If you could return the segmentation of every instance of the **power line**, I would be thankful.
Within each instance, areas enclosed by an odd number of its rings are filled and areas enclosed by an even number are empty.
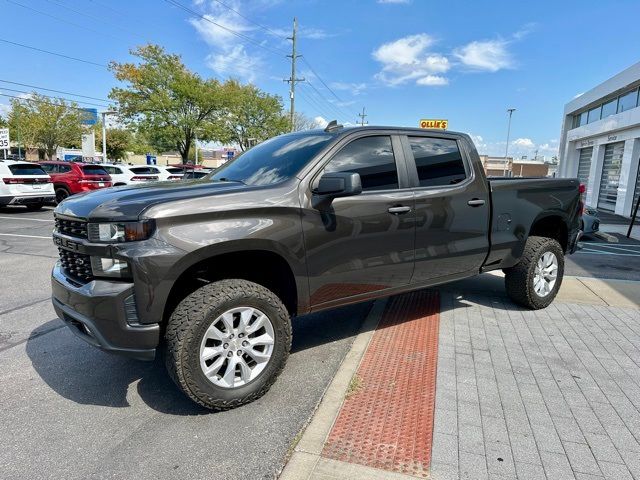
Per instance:
[[[63,54],[42,49],[35,47],[12,41],[0,38],[0,41],[6,43],[40,52],[80,62],[97,66],[105,68],[109,68],[106,64],[102,64],[98,63],[88,60],[70,56]]]
[[[75,23],[40,10],[34,8],[23,4],[18,2],[14,0],[5,0],[7,2],[23,8],[37,13],[41,15],[46,16],[55,20],[59,22],[66,23],[75,27],[80,28],[96,33],[103,35],[107,35],[113,38],[119,38],[114,36],[107,32],[101,32],[85,25]]]
[[[0,96],[6,97],[19,100],[22,101],[32,101],[32,99],[1,93],[0,92]],[[76,109],[77,110],[86,111],[86,109],[84,108],[79,107],[75,107],[71,105],[67,105],[68,108]],[[54,106],[61,106],[58,104],[41,100],[42,102],[43,103]],[[52,97],[55,98],[57,97]]]
[[[325,101],[330,108],[333,109],[334,113],[338,115],[338,118],[346,116],[344,112],[340,112],[340,110],[333,103],[328,100],[324,96],[311,82],[307,80],[306,83],[323,101]],[[349,114],[345,117],[349,117]]]
[[[98,104],[90,102],[74,100],[72,99],[47,95],[38,92],[34,92],[44,97],[51,99],[63,100],[63,101],[89,105],[105,108],[108,108],[108,105]],[[8,91],[17,93],[28,94],[35,93],[26,91],[9,88],[4,87],[0,87],[0,90],[4,91]]]
[[[228,32],[237,37],[255,45],[263,49],[279,56],[287,54],[284,51],[265,46],[260,42],[250,37],[239,32],[214,21],[208,17],[197,12],[175,0],[166,0],[164,1],[179,8]]]
[[[214,1],[236,14],[242,18],[253,24],[277,37],[281,38],[285,40],[288,38],[282,36],[282,34],[274,31],[267,27],[259,23],[244,15],[240,12],[236,10],[220,0],[214,0]]]
[[[306,102],[312,109],[316,110],[318,114],[322,116],[330,119],[334,117],[334,114],[327,110],[325,106],[317,101],[311,94],[307,93],[305,89],[300,89],[298,92]],[[305,85],[304,83],[300,85]]]
[[[48,88],[17,82],[0,79],[0,83],[6,83],[35,89],[40,90],[48,91],[56,93],[89,99],[96,100],[103,102],[110,102],[110,100],[101,98],[88,96],[69,92],[56,90]]]
[[[63,8],[76,14],[89,18],[102,24],[104,23],[104,19],[99,17],[94,16],[82,11],[74,9],[57,0],[45,0],[48,2]],[[110,22],[110,26],[111,25],[118,29],[127,33],[132,33],[125,29],[119,25]]]

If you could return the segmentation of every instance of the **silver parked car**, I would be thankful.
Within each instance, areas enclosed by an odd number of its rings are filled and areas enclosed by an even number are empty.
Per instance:
[[[593,234],[599,231],[600,221],[598,217],[598,213],[596,209],[591,207],[585,206],[583,209],[581,220],[581,229],[584,234]]]

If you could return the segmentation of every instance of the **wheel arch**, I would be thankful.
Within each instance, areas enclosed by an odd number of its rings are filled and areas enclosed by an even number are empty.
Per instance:
[[[566,253],[569,243],[569,237],[570,231],[567,218],[565,214],[561,212],[547,212],[540,215],[533,221],[528,236],[537,236],[551,238],[557,241],[561,245],[563,252]]]
[[[234,278],[248,280],[259,284],[273,291],[283,302],[291,315],[308,311],[308,285],[306,281],[306,270],[302,270],[304,265],[288,256],[276,242],[248,240],[240,240],[201,248],[186,255],[173,269],[171,273],[172,282],[166,298],[162,317],[164,322],[182,299],[201,286],[218,280]]]

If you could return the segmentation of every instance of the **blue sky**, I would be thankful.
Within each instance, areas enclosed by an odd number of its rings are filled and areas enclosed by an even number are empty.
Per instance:
[[[299,75],[309,79],[310,85],[298,85],[297,109],[309,116],[355,123],[357,113],[366,106],[369,124],[417,126],[419,118],[448,118],[450,129],[474,134],[480,153],[504,154],[508,107],[514,107],[510,153],[552,155],[556,152],[564,103],[640,60],[640,1],[626,1],[446,2],[419,0],[221,0],[174,0],[199,14],[242,35],[243,39],[208,21],[161,0],[0,0],[3,23],[0,38],[101,64],[129,60],[129,48],[152,41],[181,56],[188,67],[207,77],[237,77],[283,97],[288,107],[288,90],[282,79],[290,75],[290,64],[284,56],[291,46],[283,37],[289,35],[294,15],[299,19],[298,49],[307,63],[299,61]],[[38,52],[0,41],[0,79],[105,99],[116,80],[106,68]],[[26,90],[30,88],[0,82],[1,94],[21,95],[7,89]],[[0,97],[0,104],[7,104],[8,97]]]

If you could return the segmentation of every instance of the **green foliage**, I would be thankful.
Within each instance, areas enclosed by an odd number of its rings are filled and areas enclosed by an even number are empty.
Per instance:
[[[78,142],[83,132],[82,121],[86,114],[73,103],[62,100],[45,97],[34,92],[28,99],[12,99],[11,104],[11,111],[8,119],[9,127],[15,132],[14,136],[17,140],[18,133],[24,146],[42,149],[49,159],[53,159],[58,146],[66,146]]]
[[[133,144],[133,136],[129,130],[120,128],[107,128],[106,143],[107,160],[126,160],[129,152]],[[102,151],[102,126],[99,122],[94,128],[95,133],[96,149],[98,151]]]
[[[252,85],[243,85],[234,80],[229,80],[223,85],[224,111],[220,118],[217,126],[218,140],[224,143],[229,143],[238,145],[242,151],[248,149],[252,144],[261,142],[269,138],[286,132],[290,130],[290,122],[283,108],[281,98],[264,92]]]
[[[109,96],[118,103],[118,110],[121,120],[136,127],[158,151],[177,149],[186,163],[197,131],[198,137],[205,141],[214,140],[214,119],[221,108],[220,83],[213,79],[202,79],[199,75],[188,70],[182,62],[180,56],[166,53],[162,47],[155,45],[146,45],[131,51],[132,55],[139,59],[139,64],[111,62],[110,67],[118,81],[127,83],[126,87],[114,87]]]
[[[0,128],[6,128],[8,126],[8,122],[4,117],[0,115]]]

